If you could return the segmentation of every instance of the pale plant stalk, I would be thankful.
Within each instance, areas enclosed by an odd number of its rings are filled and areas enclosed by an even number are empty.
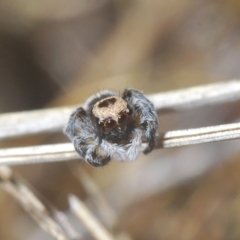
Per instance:
[[[72,227],[68,222],[67,218],[64,213],[57,210],[51,205],[45,201],[41,200],[41,196],[40,198],[33,188],[22,179],[14,174],[10,168],[6,166],[0,166],[0,173],[1,187],[9,193],[13,197],[17,200],[17,201],[25,210],[31,217],[35,219],[38,224],[47,232],[53,237],[58,240],[79,240],[81,239],[79,235]]]
[[[88,229],[92,236],[97,240],[113,240],[117,239],[113,236],[111,234],[95,217],[82,201],[75,196],[74,195],[70,195],[69,198],[69,203],[71,211],[78,217],[80,221],[84,223],[84,224]]]
[[[147,96],[154,104],[156,110],[160,112],[181,110],[214,104],[230,102],[240,100],[240,80],[235,80],[224,82],[211,84],[179,90],[162,93],[158,93]],[[69,107],[64,107],[48,109],[29,111],[16,113],[0,114],[0,139],[7,139],[13,137],[17,137],[34,134],[45,133],[49,133],[62,131],[68,120],[69,116],[76,106]]]
[[[15,165],[44,162],[65,161],[69,160],[78,159],[81,157],[76,153],[72,143],[64,143],[62,144],[54,144],[46,145],[15,148],[4,149],[0,150],[0,164]],[[168,148],[184,146],[203,143],[220,141],[240,138],[240,123],[231,123],[233,124],[228,124],[209,127],[198,128],[194,129],[182,130],[171,131],[161,134],[160,133],[158,148]],[[143,144],[141,149],[145,149],[145,144]]]
[[[149,99],[153,102],[157,111],[175,110],[179,110],[212,104],[218,104],[216,103],[235,101],[240,99],[240,80],[234,80],[222,83],[216,83],[208,85],[196,87],[164,93],[149,95]],[[59,108],[8,114],[4,114],[0,116],[0,138],[4,139],[15,136],[19,136],[43,132],[52,132],[62,130],[67,121],[69,115],[73,109],[73,107]],[[159,143],[158,148],[166,148],[177,147],[196,144],[240,138],[240,123],[233,124],[229,124],[200,128],[183,130],[171,131],[160,134]],[[64,144],[59,144],[28,147],[4,149],[0,150],[0,164],[16,165],[20,164],[45,162],[64,161],[79,158],[70,142]]]

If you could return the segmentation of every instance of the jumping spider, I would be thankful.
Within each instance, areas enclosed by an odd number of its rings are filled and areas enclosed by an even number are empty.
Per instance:
[[[126,89],[121,96],[117,92],[106,90],[100,92],[90,97],[86,102],[83,108],[81,107],[77,108],[71,115],[65,130],[66,134],[73,143],[75,148],[79,155],[89,163],[96,167],[105,165],[113,158],[120,161],[129,160],[135,160],[139,154],[143,141],[148,143],[144,151],[145,154],[150,153],[157,144],[158,128],[158,118],[153,105],[141,92],[133,89]]]

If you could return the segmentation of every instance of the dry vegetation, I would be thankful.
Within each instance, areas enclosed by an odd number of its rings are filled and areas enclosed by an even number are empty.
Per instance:
[[[160,92],[240,78],[240,30],[240,4],[236,1],[148,0],[144,1],[96,0],[50,0],[46,1],[14,0],[0,0],[0,113],[80,104],[91,94],[101,89],[109,88],[120,91],[127,87],[138,88],[147,94]],[[68,239],[95,239],[94,234],[102,239],[141,240],[194,240],[198,239],[221,240],[229,240],[240,239],[240,211],[239,170],[240,160],[239,139],[177,148],[157,150],[147,156],[141,155],[137,161],[120,163],[113,160],[108,167],[96,169],[79,160],[66,162],[40,163],[12,167],[13,173],[7,168],[0,168],[2,184],[0,195],[0,239],[31,240],[61,238],[61,233]],[[187,110],[160,113],[160,131],[165,132],[180,129],[185,129],[239,122],[240,118],[239,112],[240,100],[203,106]],[[60,132],[48,134],[44,133],[0,140],[1,148],[26,146],[66,142],[67,138]],[[29,215],[33,215],[38,222],[48,222],[48,226],[42,226],[48,231],[43,231]],[[38,206],[44,211],[43,215],[34,212]],[[26,211],[25,212],[9,192],[19,200]],[[31,196],[29,202],[23,202],[26,195]],[[44,206],[37,202],[38,197],[42,199]],[[98,222],[102,228],[96,233]],[[37,197],[32,196],[29,192],[34,191]],[[79,197],[80,203],[71,194]],[[78,208],[82,209],[78,215]]]

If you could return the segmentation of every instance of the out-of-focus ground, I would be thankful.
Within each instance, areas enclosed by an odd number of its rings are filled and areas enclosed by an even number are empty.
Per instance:
[[[59,0],[38,1],[22,0],[0,0],[0,112],[9,112],[82,103],[91,94],[102,89],[108,88],[120,91],[127,87],[137,88],[148,94],[227,80],[240,78],[240,2],[234,1],[146,0],[148,1],[72,0],[67,1]],[[95,169],[82,162],[56,163],[29,165],[13,167],[14,171],[26,179],[57,208],[68,213],[67,195],[73,192],[87,203],[92,212],[114,233],[123,232],[133,240],[190,240],[195,239],[227,240],[240,239],[240,140],[235,140],[164,150],[157,150],[147,156],[142,155],[134,162],[111,162],[107,167]],[[234,102],[181,112],[160,115],[160,132],[221,124],[239,121],[239,112],[240,102]],[[6,240],[51,239],[16,203],[8,194],[0,189],[0,239]],[[77,168],[84,169],[103,193],[112,211],[102,210],[88,194],[74,172]],[[8,147],[48,143],[67,142],[67,138],[61,133],[57,135],[29,137],[0,142],[1,146]],[[81,223],[73,219],[74,224],[87,240],[92,238]]]

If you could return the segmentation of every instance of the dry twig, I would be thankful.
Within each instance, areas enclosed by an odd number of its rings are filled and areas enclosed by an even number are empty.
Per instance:
[[[217,104],[219,103],[240,100],[240,80],[231,81],[220,83],[216,83],[197,87],[193,87],[186,89],[150,95],[147,97],[154,103],[156,110],[160,111],[179,110],[194,108],[198,106],[205,106],[211,104]],[[61,131],[66,124],[70,114],[74,110],[75,106],[71,107],[65,107],[41,110],[30,111],[17,113],[2,114],[0,117],[0,139],[5,139],[13,137],[18,137],[26,135],[41,133],[48,133]]]
[[[0,164],[4,164],[13,165],[34,163],[43,162],[65,161],[79,158],[79,155],[75,151],[73,145],[70,143],[66,143],[62,144],[55,144],[38,146],[30,147],[14,148],[4,149],[0,150]],[[202,143],[220,141],[240,138],[240,123],[234,123],[232,124],[228,124],[216,126],[193,129],[172,131],[162,134],[159,140],[159,144],[158,148],[167,148],[183,146]],[[143,146],[144,149],[144,143]]]
[[[165,93],[152,95],[148,97],[154,102],[157,110],[162,110],[172,109],[176,110],[216,103],[238,100],[240,99],[240,80],[230,81],[231,82],[213,84]],[[33,111],[22,113],[3,114],[0,118],[0,138],[8,138],[12,136],[19,136],[41,132],[62,130],[62,129],[68,118],[72,108],[58,108],[52,109]],[[160,135],[159,144],[158,148],[166,148],[211,142],[240,138],[240,123],[233,123],[224,125],[184,130],[171,131]],[[79,158],[73,147],[69,142],[64,144],[59,144],[28,147],[4,149],[0,150],[0,164],[12,165],[43,162],[64,161]]]
[[[8,167],[4,166],[0,166],[0,174],[1,186],[16,199],[29,215],[33,217],[42,228],[57,240],[75,240],[80,239],[79,235],[72,227],[69,223],[64,213],[60,212],[53,207],[45,201],[41,200],[40,201],[41,197],[37,195],[30,185],[28,184],[22,179],[13,174],[12,170]]]
[[[115,239],[104,227],[92,214],[85,205],[84,203],[79,200],[76,196],[70,194],[69,199],[70,208],[75,215],[83,222],[88,229],[89,231],[96,240],[113,240]]]

